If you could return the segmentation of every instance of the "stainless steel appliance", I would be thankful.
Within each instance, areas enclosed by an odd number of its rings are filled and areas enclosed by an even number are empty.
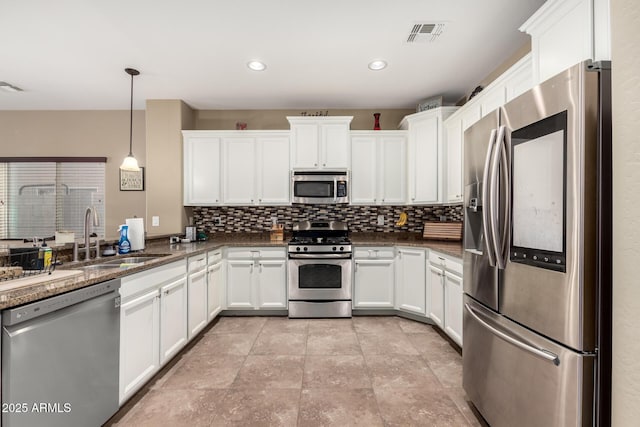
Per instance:
[[[348,228],[346,223],[334,221],[303,221],[293,225],[293,236],[288,245],[289,271],[288,276],[289,318],[342,317],[351,317],[352,311],[352,250],[348,235]]]
[[[463,387],[474,404],[491,426],[585,426],[607,424],[610,397],[611,205],[611,176],[610,73],[607,64],[581,63],[541,84],[485,117],[465,132],[464,145],[465,220],[464,227],[464,256]]]
[[[120,303],[119,294],[120,280],[116,279],[4,311],[2,317],[2,425],[6,427],[15,426],[98,426],[103,424],[118,410],[119,342]]]
[[[347,171],[294,171],[292,174],[292,184],[291,191],[293,203],[310,204],[340,204],[349,202],[349,176]]]

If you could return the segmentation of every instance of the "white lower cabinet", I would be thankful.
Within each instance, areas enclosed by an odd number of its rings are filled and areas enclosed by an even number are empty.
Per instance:
[[[190,273],[188,277],[188,339],[190,340],[198,334],[208,323],[208,310],[207,287],[207,269],[203,269],[195,273]]]
[[[231,309],[234,308],[254,308],[253,283],[254,260],[227,260],[227,307]]]
[[[223,310],[223,300],[224,282],[222,265],[223,265],[221,250],[209,252],[209,257],[210,263],[207,269],[207,321],[210,322]]]
[[[258,308],[276,308],[283,309],[287,307],[286,280],[286,260],[261,260],[258,262],[257,305]]]
[[[227,255],[226,281],[227,309],[287,309],[286,279],[286,257],[284,249],[264,248],[232,248]]]
[[[395,282],[394,253],[393,248],[357,248],[355,252],[354,269],[354,281],[353,308],[394,308],[394,290]]]
[[[172,358],[187,343],[187,279],[183,277],[175,281],[162,287],[161,289],[160,308],[161,317],[160,332],[160,361],[162,365]]]
[[[463,302],[462,275],[462,265],[461,261],[438,253],[430,250],[428,266],[429,275],[428,279],[430,299],[429,300],[429,316],[437,326],[441,328],[451,339],[461,346],[463,341],[462,334]]]
[[[182,260],[128,276],[122,278],[120,292],[121,297],[120,330],[119,400],[121,404],[129,398],[149,380],[171,356],[181,349],[186,343],[187,330],[186,281],[187,268],[185,260]]]
[[[207,253],[202,253],[188,258],[188,270],[187,287],[188,293],[187,297],[188,309],[188,339],[190,340],[198,334],[208,323],[208,317],[207,312],[208,308],[207,289]]]
[[[120,360],[119,399],[121,404],[146,383],[160,368],[159,354],[160,350],[159,343],[160,320],[159,311],[159,293],[156,288],[121,305]]]
[[[426,291],[425,250],[421,249],[398,248],[396,262],[397,269],[396,278],[396,308],[417,314],[426,315],[427,298]]]
[[[428,278],[430,298],[429,311],[428,315],[433,322],[442,329],[444,329],[444,312],[445,314],[444,299],[445,291],[443,277],[444,273],[442,269],[429,265],[428,268]]]
[[[462,276],[446,271],[444,276],[445,292],[445,307],[446,313],[444,330],[455,342],[462,346],[463,299],[462,280]]]

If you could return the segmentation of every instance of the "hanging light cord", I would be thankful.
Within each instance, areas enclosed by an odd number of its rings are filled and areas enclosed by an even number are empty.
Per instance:
[[[130,106],[130,149],[129,156],[133,156],[132,151],[132,131],[133,111],[133,83],[134,75],[135,74],[131,73],[131,85]]]

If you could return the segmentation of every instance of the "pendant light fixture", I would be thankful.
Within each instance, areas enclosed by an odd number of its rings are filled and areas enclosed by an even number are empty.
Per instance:
[[[137,161],[132,152],[132,138],[133,116],[133,78],[140,74],[138,70],[131,68],[125,68],[125,72],[131,76],[131,85],[130,108],[130,133],[129,154],[125,158],[120,166],[120,170],[129,171],[141,171]]]

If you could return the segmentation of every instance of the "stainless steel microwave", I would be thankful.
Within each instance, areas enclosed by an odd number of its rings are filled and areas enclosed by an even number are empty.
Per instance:
[[[292,203],[311,204],[340,204],[349,202],[349,177],[347,171],[294,171],[292,174]]]

